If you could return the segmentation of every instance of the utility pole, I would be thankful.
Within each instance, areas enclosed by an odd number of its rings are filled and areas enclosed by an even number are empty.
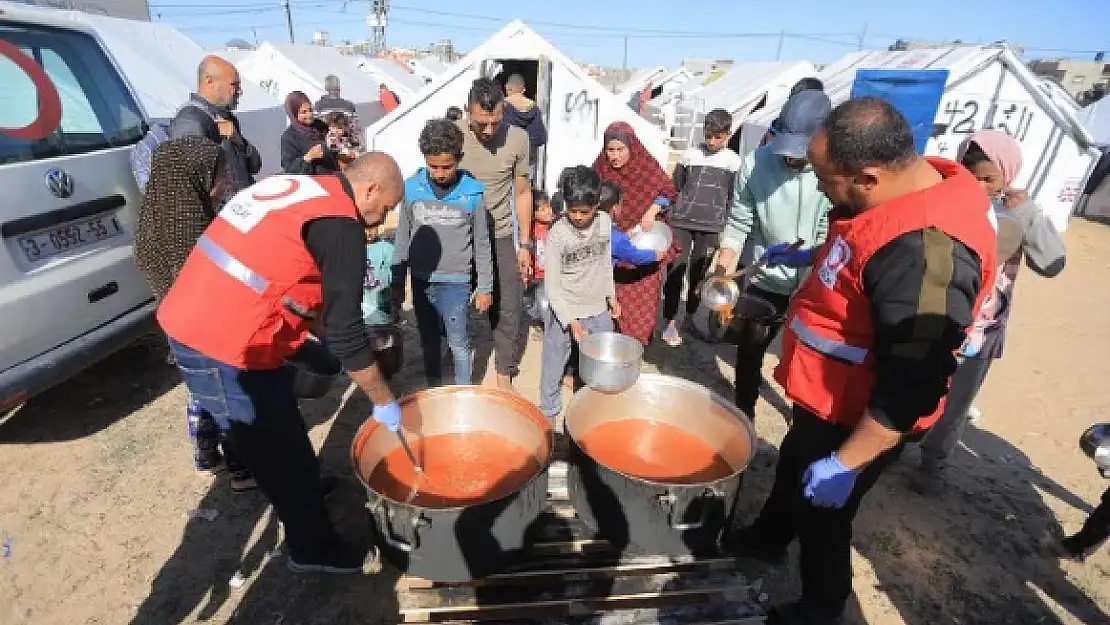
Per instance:
[[[785,37],[785,32],[784,30],[780,32],[780,35],[775,58],[776,62],[780,60]]]
[[[371,55],[375,57],[386,51],[387,46],[386,41],[386,31],[389,0],[371,0],[370,5],[371,11],[367,18],[367,22],[371,29]]]
[[[858,45],[858,50],[861,51],[864,49],[864,45],[868,28],[867,22],[865,22],[859,38]]]
[[[282,0],[282,5],[284,9],[287,21],[289,40],[291,44],[295,43],[294,31],[289,0]]]
[[[622,69],[627,72],[628,68],[628,37],[626,34],[623,38],[623,52]]]

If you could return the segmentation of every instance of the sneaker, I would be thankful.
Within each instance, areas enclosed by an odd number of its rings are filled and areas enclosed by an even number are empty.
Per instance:
[[[353,547],[340,542],[336,544],[320,556],[302,558],[291,554],[287,561],[288,568],[293,572],[302,574],[311,573],[334,574],[365,574],[376,573],[380,568],[378,551],[375,547],[370,553],[363,552]]]
[[[677,348],[683,344],[683,340],[676,326],[667,326],[662,333],[661,340],[670,347]]]
[[[777,548],[770,546],[766,540],[762,540],[750,526],[731,532],[724,532],[720,539],[720,548],[723,552],[738,558],[754,559],[765,564],[775,566],[780,565],[785,561],[787,553],[785,548]]]

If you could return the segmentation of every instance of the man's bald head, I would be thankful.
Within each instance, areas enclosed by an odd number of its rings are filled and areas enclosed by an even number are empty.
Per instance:
[[[384,221],[386,214],[402,200],[404,183],[402,174],[395,160],[390,156],[382,152],[370,152],[360,156],[346,166],[344,174],[351,186],[357,208],[369,228],[376,227]]]
[[[233,64],[222,58],[214,55],[204,57],[198,66],[197,73],[198,79],[197,94],[217,107],[231,110],[236,107],[241,90],[241,85],[238,71]]]

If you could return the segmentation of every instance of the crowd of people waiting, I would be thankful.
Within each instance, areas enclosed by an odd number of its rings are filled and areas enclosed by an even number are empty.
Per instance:
[[[282,139],[281,175],[254,182],[261,161],[233,116],[240,81],[233,65],[210,56],[200,66],[198,91],[178,113],[168,139],[154,149],[136,234],[136,260],[161,302],[158,316],[190,394],[189,414],[197,422],[197,469],[230,473],[232,489],[262,489],[284,525],[293,570],[349,573],[361,569],[365,555],[345,546],[333,530],[322,498],[328,489],[300,416],[287,359],[320,341],[373,402],[373,418],[396,431],[401,412],[373,357],[367,326],[397,321],[406,292],[411,293],[429,387],[443,384],[441,349],[445,338],[456,384],[474,383],[468,309],[488,313],[493,333],[496,385],[512,390],[532,324],[543,325],[539,409],[552,420],[561,412],[562,387],[573,372],[574,346],[592,332],[617,330],[648,346],[656,338],[677,349],[695,330],[699,285],[708,277],[730,273],[745,255],[760,260],[744,296],[766,304],[779,322],[755,343],[740,341],[735,360],[735,404],[754,419],[764,355],[777,332],[784,335],[776,377],[794,406],[770,496],[753,524],[733,519],[721,540],[725,551],[775,562],[795,537],[801,542],[802,599],[774,610],[768,623],[836,624],[851,592],[850,526],[861,499],[908,442],[920,441],[925,454],[918,481],[925,492],[938,483],[992,359],[999,358],[1021,259],[1035,272],[1051,278],[1065,266],[1063,240],[1029,196],[1013,186],[1021,167],[1021,148],[1005,133],[986,129],[969,136],[958,151],[961,163],[919,156],[908,123],[891,105],[874,98],[853,99],[834,108],[817,80],[799,82],[761,147],[742,158],[727,147],[734,120],[722,109],[705,115],[702,141],[682,155],[670,177],[625,123],[610,124],[594,164],[566,168],[552,193],[532,187],[534,149],[548,140],[520,80],[508,79],[509,95],[490,77],[474,81],[464,108],[428,122],[416,139],[426,164],[405,181],[392,157],[359,151],[356,128],[335,84],[316,107],[299,91],[285,99],[290,124]],[[640,251],[628,239],[633,228],[648,230],[667,222],[675,234],[670,250]],[[382,237],[381,224],[396,206],[399,220],[393,237]],[[1005,220],[1018,229],[1016,237],[1001,236]],[[211,301],[220,301],[220,319],[210,316]]]

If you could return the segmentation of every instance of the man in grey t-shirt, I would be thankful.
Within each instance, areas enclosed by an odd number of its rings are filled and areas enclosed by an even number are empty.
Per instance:
[[[512,390],[512,380],[517,374],[527,337],[521,330],[524,316],[523,303],[524,288],[531,276],[534,248],[531,234],[532,224],[532,192],[528,177],[529,157],[529,138],[523,130],[503,123],[505,95],[499,84],[491,78],[478,78],[473,84],[469,94],[467,117],[459,122],[464,134],[464,151],[461,167],[485,185],[485,202],[491,218],[494,238],[493,253],[496,278],[493,307],[490,312],[494,333],[495,364],[498,387]]]

